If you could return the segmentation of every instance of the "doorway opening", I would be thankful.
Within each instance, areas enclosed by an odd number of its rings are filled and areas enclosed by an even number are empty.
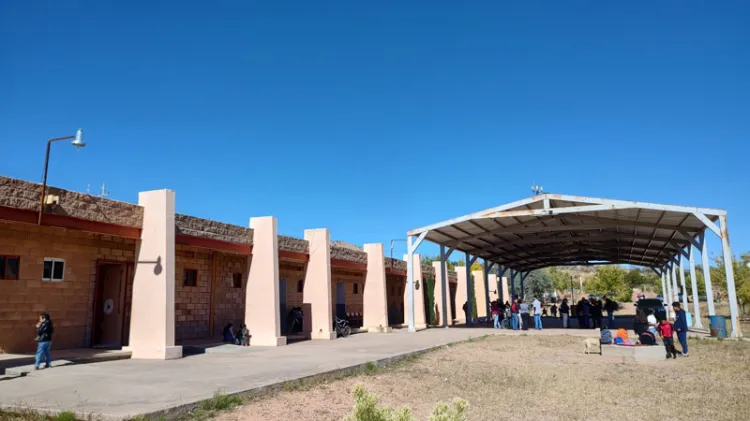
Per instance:
[[[98,262],[97,267],[94,309],[93,328],[91,346],[97,348],[120,348],[126,343],[124,326],[126,309],[125,308],[125,301],[128,271],[128,264],[122,263]]]

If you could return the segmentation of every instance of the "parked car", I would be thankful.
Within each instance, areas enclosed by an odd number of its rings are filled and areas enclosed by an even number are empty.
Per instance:
[[[666,309],[662,300],[658,298],[648,298],[639,300],[636,304],[636,314],[634,322],[634,330],[637,335],[647,330],[648,327],[647,318],[649,310],[653,310],[657,321],[666,320],[667,318],[667,314]]]

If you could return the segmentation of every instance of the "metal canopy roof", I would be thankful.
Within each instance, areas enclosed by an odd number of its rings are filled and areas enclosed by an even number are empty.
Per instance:
[[[424,239],[523,272],[560,265],[628,264],[659,268],[671,261],[686,247],[696,243],[696,239],[708,227],[718,233],[715,223],[720,215],[727,215],[725,210],[676,206],[555,194],[543,194],[501,206],[410,231],[409,235],[424,235]]]

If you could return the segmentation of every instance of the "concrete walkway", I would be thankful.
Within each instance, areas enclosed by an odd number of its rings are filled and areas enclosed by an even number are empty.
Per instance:
[[[452,328],[448,329],[430,329],[414,334],[401,331],[385,334],[362,334],[332,341],[308,341],[280,348],[253,348],[251,353],[211,353],[168,361],[124,360],[83,365],[74,365],[37,371],[27,376],[0,382],[0,406],[8,408],[31,408],[44,411],[74,411],[82,415],[91,414],[111,419],[122,419],[141,414],[149,414],[176,408],[209,398],[218,390],[228,394],[246,392],[288,381],[391,358],[490,334],[516,335],[520,334],[541,335],[565,334],[595,336],[596,332],[581,330],[553,330],[517,332],[479,328]]]

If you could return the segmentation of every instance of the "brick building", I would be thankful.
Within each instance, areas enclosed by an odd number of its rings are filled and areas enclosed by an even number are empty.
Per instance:
[[[41,185],[0,176],[0,353],[33,351],[34,325],[40,312],[49,312],[56,326],[53,348],[108,347],[130,346],[134,358],[171,358],[181,356],[181,341],[217,337],[226,323],[248,323],[255,345],[284,345],[288,310],[301,306],[305,313],[303,331],[309,339],[332,339],[332,315],[352,317],[369,330],[381,331],[403,323],[406,306],[406,262],[384,258],[382,244],[359,247],[331,240],[327,229],[307,230],[304,239],[279,236],[274,217],[252,218],[248,228],[174,213],[175,192],[164,190],[141,193],[137,205],[49,187],[41,220],[38,224]]]

